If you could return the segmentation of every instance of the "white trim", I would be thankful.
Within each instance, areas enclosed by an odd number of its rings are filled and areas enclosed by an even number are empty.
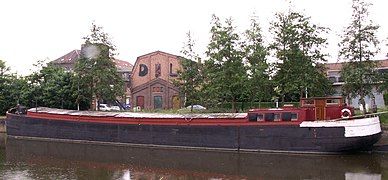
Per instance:
[[[350,120],[330,121],[305,121],[300,124],[300,127],[344,127],[345,129],[344,136],[347,137],[359,137],[373,135],[381,132],[379,117],[375,117],[367,118]]]

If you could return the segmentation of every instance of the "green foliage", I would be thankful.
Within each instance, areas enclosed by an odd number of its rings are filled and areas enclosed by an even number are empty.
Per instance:
[[[365,102],[365,96],[373,96],[372,92],[373,84],[377,81],[378,75],[376,70],[377,66],[376,62],[371,61],[371,59],[380,49],[376,46],[380,43],[377,38],[376,33],[379,28],[379,26],[373,24],[372,20],[368,20],[368,7],[372,5],[361,0],[353,0],[352,8],[353,8],[352,20],[349,26],[344,31],[341,42],[339,45],[340,49],[339,54],[340,56],[350,61],[344,65],[341,71],[341,75],[345,83],[343,87],[343,94],[350,97],[360,97],[360,102],[363,106],[364,114],[366,113]]]
[[[211,33],[211,39],[208,45],[206,53],[209,59],[204,63],[204,83],[203,88],[205,96],[208,97],[206,104],[215,106],[216,104],[229,101],[232,102],[232,109],[236,111],[236,102],[246,94],[246,84],[247,78],[246,69],[242,61],[243,59],[243,52],[239,49],[238,42],[240,38],[238,34],[234,32],[235,28],[233,27],[231,19],[227,19],[224,24],[220,22],[219,18],[213,15]]]
[[[269,78],[269,66],[267,63],[267,56],[269,53],[267,49],[263,44],[264,42],[263,38],[261,34],[261,29],[258,22],[254,19],[252,19],[250,29],[246,30],[244,34],[245,36],[245,41],[242,45],[246,62],[246,66],[248,74],[248,81],[246,82],[247,88],[248,99],[253,103],[255,101],[261,101],[267,99],[272,96],[273,89],[272,84]]]
[[[202,76],[202,65],[201,60],[197,54],[193,51],[194,43],[189,32],[187,35],[188,39],[182,51],[185,57],[180,59],[182,69],[178,71],[178,76],[177,80],[173,82],[176,86],[180,88],[180,91],[183,97],[185,97],[185,106],[197,104],[201,104],[201,86],[203,81]],[[193,111],[193,109],[190,110]]]
[[[42,106],[54,108],[76,109],[76,101],[75,96],[76,92],[76,88],[73,87],[73,73],[65,72],[63,68],[53,66],[49,63],[47,66],[41,67],[41,70],[30,75],[25,78],[27,84],[26,88],[22,92],[22,102],[21,104],[29,106],[29,107]]]
[[[124,94],[123,82],[120,76],[118,74],[114,62],[112,61],[115,48],[109,38],[107,33],[103,32],[103,28],[92,23],[91,34],[83,38],[85,41],[83,54],[81,56],[75,67],[76,77],[76,83],[82,90],[77,93],[77,102],[84,102],[89,101],[90,103],[92,99],[96,99],[98,103],[105,101],[114,101],[118,97]],[[90,108],[93,109],[93,108],[90,104]]]
[[[384,97],[384,100],[385,106],[388,106],[388,92],[386,92],[383,97]]]
[[[0,114],[4,114],[9,108],[14,107],[18,104],[20,104],[29,108],[32,107],[41,106],[54,108],[77,109],[76,99],[77,97],[77,86],[74,86],[74,73],[66,72],[62,68],[56,67],[51,64],[45,65],[44,61],[40,61],[35,65],[39,70],[26,77],[19,77],[13,74],[5,73],[0,78]],[[84,102],[80,102],[81,109],[85,109],[90,105]]]
[[[22,79],[18,79],[17,75],[12,74],[9,72],[10,68],[6,66],[4,61],[0,60],[0,115],[4,115],[6,111],[10,108],[16,106],[14,105],[18,104],[20,99],[22,90],[25,83]]]
[[[10,68],[6,66],[4,61],[0,60],[0,77],[4,77],[6,74],[7,73],[9,72]]]
[[[387,125],[388,125],[388,113],[384,113],[384,114],[379,115],[380,121],[382,124]]]
[[[331,93],[331,84],[326,77],[323,67],[322,62],[326,62],[326,54],[321,54],[321,49],[325,47],[327,43],[327,39],[321,36],[327,33],[328,29],[311,23],[310,17],[306,17],[300,13],[291,11],[286,14],[278,13],[275,16],[275,21],[271,23],[271,27],[270,29],[275,38],[270,47],[275,53],[277,60],[275,67],[277,71],[274,77],[276,88],[282,98],[282,101],[298,101],[300,97],[302,97],[306,88],[307,88],[309,96],[323,96]]]

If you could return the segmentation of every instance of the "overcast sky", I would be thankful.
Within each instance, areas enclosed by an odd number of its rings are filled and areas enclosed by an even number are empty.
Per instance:
[[[46,0],[1,0],[0,5],[0,57],[13,71],[24,75],[29,74],[33,64],[38,60],[53,60],[75,49],[79,49],[83,42],[82,38],[90,33],[90,26],[93,21],[98,25],[103,26],[105,31],[109,34],[117,48],[118,57],[116,58],[134,63],[138,56],[158,50],[179,55],[186,37],[186,33],[190,30],[197,45],[195,50],[201,54],[205,51],[209,38],[211,15],[215,14],[222,18],[232,17],[239,32],[249,28],[249,21],[254,13],[257,17],[264,31],[264,35],[268,36],[268,30],[269,24],[273,19],[276,12],[286,11],[288,4],[286,0],[194,0],[190,1],[180,0],[143,0],[139,1],[119,0],[104,1],[100,0],[64,0],[60,1]],[[329,46],[327,50],[330,54],[329,62],[337,62],[338,47],[337,45],[340,40],[338,36],[349,23],[352,11],[351,6],[351,0],[294,0],[295,9],[311,17],[313,22],[331,29],[329,36]],[[373,0],[374,5],[369,9],[371,19],[380,26],[378,35],[381,40],[388,38],[388,0]],[[386,39],[381,46],[382,52],[376,59],[382,59],[388,52]]]

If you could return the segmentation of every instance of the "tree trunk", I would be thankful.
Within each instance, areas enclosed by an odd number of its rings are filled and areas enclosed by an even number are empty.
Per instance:
[[[232,111],[235,112],[236,112],[236,105],[235,102],[236,104],[235,100],[236,101],[234,97],[232,100]]]
[[[367,111],[366,109],[364,96],[360,96],[360,100],[359,100],[362,106],[363,110],[363,115],[366,115]]]

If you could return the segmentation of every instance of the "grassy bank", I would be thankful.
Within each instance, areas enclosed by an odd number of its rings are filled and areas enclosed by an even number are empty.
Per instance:
[[[388,113],[384,113],[386,114],[381,114],[380,116],[380,120],[382,124],[387,125],[388,125]]]

